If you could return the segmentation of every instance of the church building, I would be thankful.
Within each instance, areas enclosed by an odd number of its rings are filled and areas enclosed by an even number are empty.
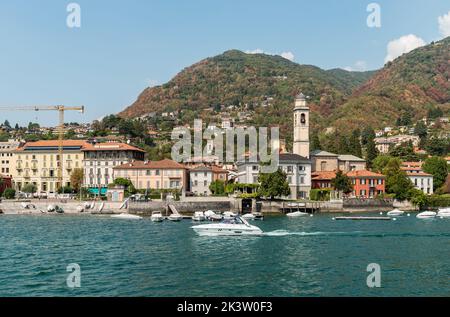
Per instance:
[[[305,199],[309,198],[309,193],[311,189],[311,170],[310,151],[309,128],[310,110],[307,105],[306,98],[301,92],[296,98],[293,113],[294,134],[293,137],[293,153],[283,153],[279,154],[279,163],[278,167],[287,174],[287,179],[292,193],[287,197],[283,197],[290,199]],[[238,183],[257,184],[260,168],[260,164],[248,161],[237,163],[238,171]]]

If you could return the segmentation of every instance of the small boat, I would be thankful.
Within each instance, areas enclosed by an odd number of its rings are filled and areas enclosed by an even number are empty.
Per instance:
[[[142,219],[142,217],[141,216],[124,213],[123,213],[116,215],[112,215],[111,218],[122,219],[126,219],[135,220]]]
[[[153,211],[151,217],[151,221],[156,222],[162,222],[164,219],[164,217],[163,217],[161,212],[159,211]]]
[[[435,218],[437,213],[435,212],[430,211],[427,211],[419,213],[416,217],[420,219],[428,219]]]
[[[398,209],[395,209],[386,213],[388,214],[386,215],[391,216],[403,216],[405,212]]]
[[[64,211],[61,207],[57,206],[56,207],[54,211],[59,214],[63,214],[64,212]]]
[[[172,215],[168,216],[168,220],[176,222],[181,221],[183,218],[183,216],[178,214],[170,214]]]
[[[264,220],[264,216],[263,213],[259,212],[254,212],[253,215],[255,216],[254,220]]]
[[[286,214],[286,216],[291,217],[304,217],[309,216],[309,214],[304,212],[297,211],[295,212],[291,212]]]
[[[439,209],[439,210],[437,214],[438,217],[445,218],[450,218],[450,208],[447,208],[443,209]]]
[[[206,219],[206,218],[203,212],[195,212],[193,216],[192,215],[192,220],[195,221],[205,221]]]
[[[223,218],[223,216],[219,214],[218,214],[211,210],[208,210],[204,212],[204,216],[205,216],[207,220],[212,221],[221,221]]]
[[[223,213],[223,218],[226,219],[233,219],[238,216],[238,214],[231,211],[227,211]]]
[[[84,211],[84,207],[82,206],[77,206],[76,209],[78,213],[83,213]]]
[[[225,219],[221,222],[195,226],[191,227],[198,235],[203,236],[231,236],[254,235],[262,235],[263,233],[261,229],[256,226],[250,225],[246,220],[241,217],[235,217],[231,219]]]
[[[243,215],[242,214],[242,218],[248,220],[255,220],[255,218],[256,218],[254,214],[250,213],[248,213]]]

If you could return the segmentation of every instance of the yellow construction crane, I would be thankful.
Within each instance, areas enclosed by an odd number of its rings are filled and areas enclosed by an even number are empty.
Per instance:
[[[4,107],[0,106],[0,111],[58,111],[59,115],[59,124],[57,128],[59,142],[58,143],[58,153],[59,157],[58,172],[58,181],[57,190],[63,186],[63,153],[64,127],[64,115],[65,111],[79,111],[80,113],[84,113],[84,106],[71,106],[58,105],[54,106],[10,106]]]

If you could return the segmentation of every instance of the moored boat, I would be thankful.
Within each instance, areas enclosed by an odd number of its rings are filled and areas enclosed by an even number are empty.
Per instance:
[[[398,209],[395,209],[386,213],[388,214],[386,215],[391,216],[403,216],[405,212]]]
[[[438,213],[430,211],[427,211],[419,213],[416,217],[420,219],[426,219],[435,218],[437,214]]]
[[[206,219],[206,218],[203,212],[195,212],[192,218],[193,221],[205,221]]]
[[[291,217],[304,217],[309,216],[309,214],[304,212],[297,211],[295,212],[291,212],[286,214],[286,216]]]
[[[437,214],[438,217],[445,218],[450,218],[450,208],[446,208],[442,209],[439,209],[439,210]]]
[[[223,218],[223,216],[211,210],[208,210],[204,212],[204,216],[205,216],[207,220],[212,221],[221,221]]]
[[[159,211],[153,211],[151,217],[151,221],[156,222],[162,222],[164,219],[164,217],[163,217],[161,212]]]
[[[181,221],[183,218],[183,216],[178,214],[170,214],[172,215],[168,216],[168,220],[176,222]]]
[[[111,218],[122,219],[137,220],[142,219],[142,217],[137,215],[134,215],[126,213],[120,213],[122,214],[112,215]]]

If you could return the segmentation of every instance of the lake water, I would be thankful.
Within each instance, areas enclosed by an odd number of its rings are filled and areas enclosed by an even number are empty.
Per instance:
[[[418,220],[414,214],[409,217],[400,217],[395,221],[334,221],[331,215],[325,215],[295,219],[280,216],[252,222],[268,234],[261,237],[198,237],[191,228],[192,221],[153,223],[147,218],[139,221],[113,219],[107,216],[72,216],[64,215],[42,216],[0,216],[0,296],[410,296],[450,296],[450,219]],[[72,289],[66,285],[67,267],[71,262],[81,266],[81,287]],[[365,281],[369,274],[366,270],[369,262],[381,265],[381,288],[369,288]]]

